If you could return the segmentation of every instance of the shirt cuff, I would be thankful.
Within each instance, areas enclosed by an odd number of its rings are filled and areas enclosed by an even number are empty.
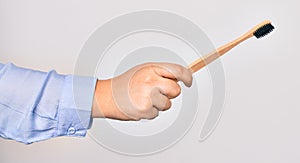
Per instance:
[[[72,75],[66,75],[65,78],[62,94],[60,100],[58,111],[58,117],[57,136],[71,136],[84,137],[86,134],[88,129],[91,127],[92,123],[91,111],[95,88],[96,82],[97,80],[93,77],[76,76]]]

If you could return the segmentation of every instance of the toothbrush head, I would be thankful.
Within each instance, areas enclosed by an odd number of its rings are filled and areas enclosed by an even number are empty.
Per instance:
[[[270,21],[264,21],[264,22],[257,26],[257,28],[253,33],[253,35],[257,38],[261,38],[265,36],[274,30],[274,26],[272,25]]]

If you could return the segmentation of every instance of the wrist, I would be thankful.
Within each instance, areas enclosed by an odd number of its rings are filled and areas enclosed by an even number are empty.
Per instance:
[[[92,110],[92,117],[95,118],[107,118],[123,120],[127,120],[129,118],[126,116],[120,111],[115,103],[113,96],[111,82],[112,84],[112,80],[110,79],[107,80],[98,80],[96,84],[95,90],[93,103]]]

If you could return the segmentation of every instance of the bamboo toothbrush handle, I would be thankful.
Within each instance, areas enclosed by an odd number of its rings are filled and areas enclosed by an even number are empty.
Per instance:
[[[248,35],[246,36],[244,38],[244,36],[229,43],[206,55],[202,58],[199,59],[195,61],[191,64],[189,66],[190,71],[194,73],[195,72],[199,70],[215,60],[224,54],[231,49],[245,40],[253,36],[249,35]]]
[[[224,45],[212,52],[208,54],[202,58],[198,59],[188,66],[188,69],[193,73],[199,70],[215,60],[242,42],[252,37],[254,32],[260,27],[264,24],[271,22],[267,20],[259,24],[237,39],[231,42]]]

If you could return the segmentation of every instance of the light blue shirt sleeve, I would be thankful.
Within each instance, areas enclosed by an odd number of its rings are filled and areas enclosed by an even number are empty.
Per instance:
[[[11,63],[5,64],[0,64],[0,137],[15,140],[27,144],[59,136],[71,136],[84,137],[91,126],[92,122],[91,113],[92,104],[95,88],[96,78],[71,75],[58,75],[55,71],[43,72],[17,67]]]

